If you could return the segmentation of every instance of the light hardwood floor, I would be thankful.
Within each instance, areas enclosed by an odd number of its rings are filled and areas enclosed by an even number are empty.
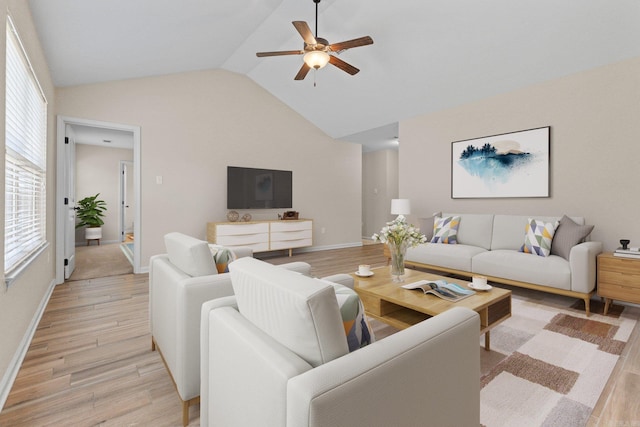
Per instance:
[[[55,288],[4,408],[0,413],[0,426],[177,426],[181,425],[181,404],[170,378],[157,352],[151,352],[148,322],[148,275],[127,275],[68,282]],[[592,426],[640,425],[640,410],[637,397],[640,390],[640,333],[638,326],[590,420]],[[278,264],[294,261],[305,261],[312,265],[312,274],[318,276],[355,271],[358,264],[367,263],[374,267],[386,264],[381,245],[366,245],[362,247],[298,254],[291,258],[284,256],[266,259],[271,263]],[[197,405],[191,409],[190,425],[199,425],[199,410]]]

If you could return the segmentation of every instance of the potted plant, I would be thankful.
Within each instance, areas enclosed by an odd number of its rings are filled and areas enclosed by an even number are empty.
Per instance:
[[[98,243],[102,236],[101,227],[104,223],[103,218],[106,211],[106,202],[98,199],[99,193],[94,196],[89,196],[79,200],[75,209],[77,213],[78,222],[76,225],[76,229],[83,227],[86,227],[85,232],[85,238],[87,241],[97,239]]]

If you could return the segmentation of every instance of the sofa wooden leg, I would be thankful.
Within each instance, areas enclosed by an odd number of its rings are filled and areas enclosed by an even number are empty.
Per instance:
[[[154,340],[152,336],[151,338],[151,351],[156,351],[156,345]]]
[[[182,401],[182,419],[183,427],[187,426],[189,422],[189,401]]]

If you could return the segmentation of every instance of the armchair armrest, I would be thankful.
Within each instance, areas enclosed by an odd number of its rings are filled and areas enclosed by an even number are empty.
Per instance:
[[[401,426],[424,425],[427,419],[429,425],[480,425],[480,366],[478,340],[479,316],[473,310],[457,307],[349,354],[290,379],[287,390],[287,425],[320,427],[326,425],[351,427],[356,426],[387,425]]]
[[[203,306],[203,324],[208,323],[207,330],[203,329],[203,348],[207,346],[206,355],[202,362],[203,375],[202,379],[203,389],[201,393],[201,425],[242,426],[265,425],[265,420],[270,425],[284,426],[286,418],[286,391],[288,379],[312,368],[309,364],[251,323],[230,306],[216,308]],[[228,366],[242,366],[242,369],[229,370]],[[237,408],[248,405],[252,406],[238,412]],[[224,304],[232,303],[231,299],[225,299]]]
[[[200,395],[200,373],[198,368],[200,363],[200,317],[201,307],[204,302],[234,294],[229,273],[195,277],[190,277],[172,264],[166,256],[159,255],[152,257],[150,271],[150,323],[152,337],[157,344],[176,384],[180,397],[185,401]]]
[[[596,265],[597,255],[602,252],[603,246],[601,242],[588,241],[576,245],[571,249],[569,259],[571,274],[571,291],[588,293],[594,290],[596,285]]]
[[[324,280],[340,284],[349,288],[352,289],[354,288],[354,279],[348,274],[340,273],[342,274],[336,274],[328,276],[321,278],[321,280]]]

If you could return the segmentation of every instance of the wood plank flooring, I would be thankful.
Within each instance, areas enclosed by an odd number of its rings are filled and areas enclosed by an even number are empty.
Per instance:
[[[148,321],[148,275],[126,275],[68,282],[55,288],[7,401],[0,414],[0,426],[181,426],[181,403],[158,353],[151,351]],[[640,328],[636,327],[632,337],[590,420],[590,426],[640,425],[640,411],[637,398],[640,387]],[[366,263],[373,267],[386,265],[381,245],[366,245],[362,247],[296,254],[291,258],[284,256],[265,258],[269,263],[278,264],[294,261],[304,261],[312,264],[312,274],[319,277],[342,272],[354,272],[359,264]],[[191,407],[190,426],[199,425],[199,406]]]

